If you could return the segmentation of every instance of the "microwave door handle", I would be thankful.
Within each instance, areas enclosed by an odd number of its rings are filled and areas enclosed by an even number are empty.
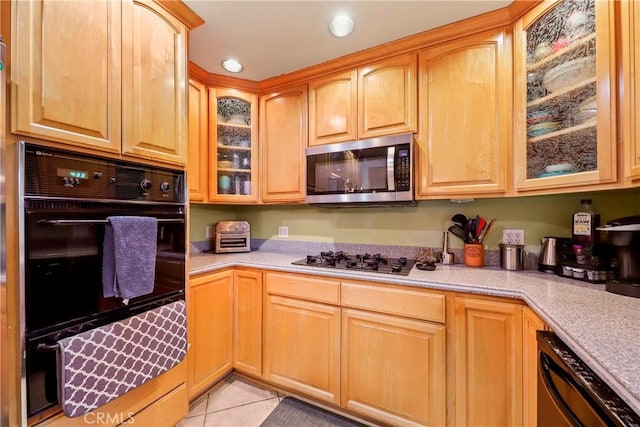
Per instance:
[[[395,146],[390,146],[387,150],[387,173],[388,191],[395,191],[395,172],[394,168],[395,162]]]

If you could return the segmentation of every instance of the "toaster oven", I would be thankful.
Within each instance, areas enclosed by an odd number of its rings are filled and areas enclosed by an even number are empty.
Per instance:
[[[215,233],[215,253],[223,253],[246,252],[250,252],[250,226],[248,222],[244,221],[221,221],[216,224]]]

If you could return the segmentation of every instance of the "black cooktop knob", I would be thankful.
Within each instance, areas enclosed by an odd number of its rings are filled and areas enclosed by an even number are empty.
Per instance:
[[[109,184],[115,184],[117,181],[118,180],[114,177],[110,177],[109,180]]]
[[[167,193],[170,191],[171,187],[170,183],[166,181],[165,181],[160,184],[160,188],[163,193]]]
[[[93,177],[96,179],[98,179],[102,177],[102,172],[99,172],[97,171],[93,173]]]
[[[394,272],[399,272],[401,271],[402,265],[398,264],[392,264],[391,267],[391,271]]]
[[[140,183],[140,188],[145,191],[147,191],[151,189],[152,187],[152,182],[149,180],[145,178]]]

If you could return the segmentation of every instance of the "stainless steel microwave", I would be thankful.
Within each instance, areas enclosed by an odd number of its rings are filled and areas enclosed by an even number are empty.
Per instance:
[[[306,200],[308,204],[326,205],[357,204],[415,204],[414,194],[413,133],[406,133],[369,139],[311,147],[306,149],[306,167],[307,175]]]

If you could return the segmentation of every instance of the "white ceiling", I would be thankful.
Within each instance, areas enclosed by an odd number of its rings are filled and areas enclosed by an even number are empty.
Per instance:
[[[355,52],[509,5],[512,0],[466,0],[360,1],[253,1],[183,0],[192,10],[205,20],[205,24],[191,31],[189,59],[209,72],[259,81],[314,65]],[[333,15],[339,12],[346,12],[352,16],[355,24],[353,33],[347,38],[336,38],[329,33],[328,25]],[[222,59],[230,57],[239,60],[244,66],[244,70],[238,74],[227,73],[220,65]]]

